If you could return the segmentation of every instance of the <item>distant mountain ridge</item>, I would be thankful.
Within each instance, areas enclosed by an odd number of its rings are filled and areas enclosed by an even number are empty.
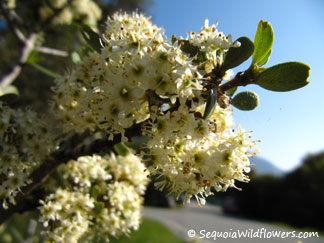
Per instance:
[[[253,172],[254,170],[257,174],[262,175],[268,174],[277,176],[281,176],[285,174],[285,171],[275,166],[274,164],[267,160],[258,156],[251,158],[250,161],[251,164],[255,164],[251,168]]]

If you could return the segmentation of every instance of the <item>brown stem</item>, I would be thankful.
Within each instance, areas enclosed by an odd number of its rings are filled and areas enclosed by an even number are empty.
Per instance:
[[[246,85],[254,83],[255,81],[252,77],[251,79],[250,71],[249,73],[248,70],[243,73],[243,72],[236,73],[238,74],[231,80],[219,86],[219,89],[223,92],[224,92],[232,88],[239,86],[246,86]]]

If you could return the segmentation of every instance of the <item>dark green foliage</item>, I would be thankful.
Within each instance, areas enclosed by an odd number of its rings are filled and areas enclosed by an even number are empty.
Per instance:
[[[238,66],[245,61],[252,55],[254,48],[253,42],[247,37],[241,37],[236,40],[236,41],[240,42],[242,46],[238,47],[231,47],[227,52],[225,56],[224,61],[222,68],[225,71],[231,68]]]
[[[211,92],[208,97],[207,100],[205,110],[203,116],[204,119],[206,119],[211,115],[212,115],[215,109],[217,101],[217,92],[215,90],[211,90]]]
[[[257,84],[266,89],[274,91],[289,91],[297,89],[305,86],[309,83],[308,79],[310,72],[310,67],[304,63],[296,62],[288,62],[284,63],[278,64],[267,69],[261,72],[257,79],[256,84]]]
[[[246,184],[238,184],[238,187],[244,188],[242,192],[235,192],[231,191],[234,195],[237,204],[242,214],[248,216],[259,219],[285,222],[298,227],[313,227],[322,230],[324,229],[324,224],[323,220],[324,216],[324,163],[324,152],[307,156],[300,167],[281,178],[270,176],[258,176],[252,175],[250,183]]]
[[[258,105],[259,103],[259,99],[258,95],[254,92],[250,91],[244,91],[239,93],[231,100],[232,105],[241,110],[245,110],[246,111],[255,109]]]
[[[86,25],[81,25],[80,28],[80,30],[84,39],[85,39],[87,43],[93,50],[98,52],[99,54],[101,51],[101,49],[102,47],[99,40],[100,38],[99,34],[92,30],[92,28]]]
[[[172,41],[173,43],[177,41],[181,46],[180,48],[183,52],[187,53],[190,57],[194,57],[194,62],[197,64],[199,64],[207,60],[206,53],[206,52],[200,50],[200,48],[194,45],[188,40],[178,39],[174,36],[172,36]]]
[[[231,97],[235,94],[238,89],[238,87],[233,87],[235,88],[232,88],[226,91],[226,95],[230,97]]]
[[[320,229],[324,229],[324,209],[323,211],[324,203],[324,152],[318,154],[310,155],[306,157],[301,167],[290,173],[284,178],[283,185],[285,193],[282,200],[291,202],[290,205],[286,203],[280,205],[279,211],[286,212],[284,220],[290,223],[300,226],[313,226]]]
[[[118,155],[125,156],[130,152],[128,147],[122,143],[117,143],[119,144],[114,145],[114,149],[117,153]]]
[[[38,111],[48,111],[47,105],[50,101],[52,94],[50,87],[53,86],[54,79],[41,72],[30,65],[25,65],[20,76],[12,83],[19,89],[19,98],[10,106],[15,107],[33,106],[31,107]],[[81,45],[81,40],[79,31],[76,25],[65,25],[53,26],[47,25],[43,30],[43,37],[40,41],[41,45],[66,51],[69,53],[80,49]],[[0,78],[8,73],[17,61],[23,44],[15,37],[7,26],[3,25],[2,29],[0,29],[0,49],[1,57]],[[17,7],[15,10],[24,22],[19,24],[19,28],[26,34],[32,31],[38,31],[43,24],[39,14],[39,7],[44,0],[17,0]],[[153,2],[150,0],[115,0],[111,1],[101,0],[95,0],[99,5],[102,11],[102,20],[98,25],[100,29],[106,21],[107,16],[121,9],[128,11],[133,11],[137,8],[144,11]],[[38,53],[37,58],[37,63],[48,70],[52,70],[56,73],[63,74],[67,71],[67,67],[73,68],[73,63],[70,57],[66,57],[56,56]],[[34,52],[31,58],[35,64],[35,53]],[[1,16],[0,21],[4,21]]]

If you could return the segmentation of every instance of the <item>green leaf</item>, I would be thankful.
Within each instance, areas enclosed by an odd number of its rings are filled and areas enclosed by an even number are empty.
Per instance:
[[[274,91],[289,91],[297,89],[306,86],[309,82],[307,79],[310,73],[310,67],[304,63],[298,62],[285,62],[287,63],[282,63],[271,67],[267,69],[260,73],[259,77],[257,79],[256,84],[257,84],[266,89]]]
[[[226,95],[230,97],[232,97],[238,89],[238,87],[234,87],[226,91]]]
[[[114,148],[117,153],[122,156],[125,156],[130,152],[128,147],[124,144],[123,143],[119,143],[115,145],[114,144]]]
[[[181,45],[180,49],[188,54],[192,57],[194,57],[199,51],[199,47],[193,45],[189,40],[179,39],[177,39],[173,34],[172,39],[172,43],[175,43],[177,40],[180,45]]]
[[[132,140],[128,142],[125,143],[126,146],[133,149],[137,150],[143,147],[142,146],[142,145],[147,143],[151,138],[147,136],[134,136],[136,137],[132,137]]]
[[[19,93],[18,89],[15,86],[11,85],[7,85],[9,86],[1,87],[0,88],[0,101],[4,101],[9,103],[13,101],[18,97]]]
[[[53,78],[57,78],[61,76],[61,75],[44,67],[36,63],[28,63],[31,65],[36,69],[43,73],[44,74],[48,76]]]
[[[244,91],[239,93],[231,100],[231,104],[237,108],[244,111],[251,110],[255,109],[258,105],[259,103],[259,99],[258,95],[254,92],[250,91]]]
[[[254,63],[255,63],[261,66],[260,63],[264,62],[265,61],[265,57],[269,54],[270,56],[269,51],[271,50],[274,39],[274,33],[271,25],[269,22],[261,20],[258,25],[254,41],[253,64]]]
[[[105,206],[104,202],[96,202],[95,201],[93,210],[96,215],[102,214],[101,213],[105,207]]]
[[[19,95],[19,91],[18,90],[15,86],[11,85],[7,85],[9,86],[1,87],[0,88],[0,96],[2,96],[6,94],[12,94]]]
[[[71,59],[74,64],[79,64],[81,61],[80,55],[75,51],[71,53]]]
[[[98,195],[101,193],[101,189],[99,185],[94,185],[91,189],[91,190],[90,194],[92,198],[97,199]]]
[[[261,67],[267,63],[269,59],[272,52],[272,50],[271,48],[266,56],[264,56],[264,58],[260,61],[259,61],[258,65]]]
[[[39,55],[39,52],[35,50],[33,50],[28,57],[27,62],[28,63],[36,63],[40,61],[41,59]]]
[[[246,60],[252,55],[254,48],[253,42],[247,37],[241,37],[236,40],[236,41],[240,41],[241,45],[240,47],[231,47],[227,52],[225,56],[224,61],[222,68],[225,71],[231,68],[238,66]]]
[[[82,35],[89,45],[90,46],[96,51],[99,53],[101,52],[101,49],[102,47],[99,40],[100,38],[100,36],[95,32],[90,27],[86,25],[82,25],[81,27],[81,31]]]
[[[188,54],[189,54],[190,57],[194,57],[194,58],[193,62],[197,64],[201,63],[207,60],[206,52],[200,50],[200,48],[192,44],[189,40],[177,39],[175,37],[171,37],[173,38],[172,41],[173,43],[178,40],[179,44],[181,45],[180,49],[184,52]]]
[[[207,59],[207,57],[206,52],[201,51],[199,50],[196,56],[193,61],[194,63],[199,64],[206,61]]]
[[[209,95],[207,99],[205,110],[203,115],[203,119],[207,119],[214,111],[216,106],[217,100],[217,91],[213,89],[212,89],[210,94]]]

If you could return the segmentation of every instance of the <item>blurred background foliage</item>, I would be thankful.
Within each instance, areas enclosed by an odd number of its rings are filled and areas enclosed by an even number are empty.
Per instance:
[[[226,203],[226,198],[230,198],[234,200],[232,207],[233,213],[259,220],[278,222],[283,222],[296,227],[300,227],[304,228],[311,227],[321,231],[324,231],[324,221],[323,223],[324,213],[323,209],[324,203],[324,152],[319,153],[306,156],[300,167],[284,175],[279,177],[272,175],[259,175],[255,173],[250,174],[251,181],[248,184],[244,183],[236,183],[237,187],[244,189],[241,192],[234,189],[226,193],[216,194],[216,197],[222,197],[222,202]]]
[[[46,25],[42,30],[41,38],[38,40],[44,46],[50,47],[68,52],[69,56],[65,57],[51,55],[40,53],[37,54],[37,61],[44,67],[57,73],[62,74],[73,67],[73,63],[71,57],[72,52],[76,51],[80,51],[82,40],[76,22],[69,25]],[[36,110],[42,112],[48,109],[48,103],[52,94],[50,87],[53,85],[53,78],[46,75],[29,64],[24,64],[22,72],[13,84],[18,88],[20,94],[18,99],[11,105],[15,107],[29,106]],[[0,77],[10,72],[13,66],[16,62],[22,48],[22,44],[12,32],[6,22],[2,14],[0,14],[0,51],[1,55],[0,60]],[[41,23],[41,17],[39,13],[39,7],[44,0],[31,0],[25,1],[21,0],[17,0],[15,10],[17,14],[23,21],[22,29],[25,34],[32,31],[36,31],[40,28],[39,23]],[[152,4],[152,0],[96,0],[95,2],[101,7],[103,19],[98,23],[98,28],[102,29],[104,23],[107,17],[113,13],[122,9],[124,11],[133,11],[137,9],[144,12]]]

